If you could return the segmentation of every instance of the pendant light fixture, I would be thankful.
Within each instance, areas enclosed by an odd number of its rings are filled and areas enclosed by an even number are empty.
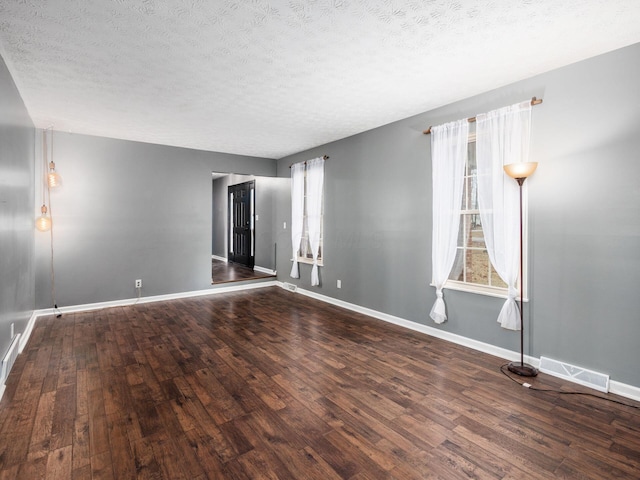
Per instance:
[[[42,232],[50,231],[52,222],[51,219],[47,214],[47,208],[45,204],[42,204],[41,211],[42,215],[36,219],[36,224],[35,222],[36,229]]]
[[[41,216],[36,218],[35,225],[37,230],[43,232],[49,231],[50,247],[50,259],[51,297],[54,313],[57,318],[61,317],[62,313],[59,309],[56,301],[55,286],[54,251],[54,240],[52,216],[51,210],[51,189],[61,185],[61,177],[55,170],[55,165],[53,161],[53,126],[42,130],[42,178],[42,197]],[[51,142],[49,151],[47,139],[47,130],[49,131]],[[46,202],[47,198],[49,202],[49,208],[47,208]],[[48,163],[48,158],[52,159]]]
[[[52,127],[49,127],[50,134],[51,138],[50,147],[50,157],[51,161],[47,164],[49,169],[47,176],[47,181],[49,188],[54,188],[58,187],[62,185],[62,178],[60,174],[56,172],[55,168],[55,164],[53,160],[53,132]]]
[[[49,164],[49,172],[47,176],[47,180],[49,188],[55,188],[61,186],[62,182],[62,178],[60,174],[55,171],[55,164],[52,160]]]
[[[52,220],[48,213],[48,209],[46,205],[46,196],[49,192],[49,189],[61,185],[61,177],[55,170],[55,166],[54,161],[48,162],[47,130],[43,130],[42,140],[43,154],[43,165],[42,175],[43,180],[42,191],[42,198],[41,215],[37,217],[35,223],[36,229],[42,232],[45,232],[50,230],[52,226]],[[52,130],[50,126],[49,130],[52,136]],[[46,173],[48,168],[50,172]]]

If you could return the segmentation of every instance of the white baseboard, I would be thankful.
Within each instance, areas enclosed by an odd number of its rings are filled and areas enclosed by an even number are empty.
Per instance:
[[[19,353],[22,353],[27,344],[36,322],[38,316],[35,310],[31,316],[26,326],[25,330],[20,339],[19,349]]]
[[[58,308],[57,311],[63,313],[71,313],[95,310],[106,308],[164,301],[194,297],[219,294],[231,292],[276,286],[277,282],[273,281],[255,282],[248,284],[236,285],[232,285],[203,290],[183,292],[145,297],[125,299],[96,303],[62,307]],[[37,316],[52,315],[55,311],[51,308],[34,311]]]
[[[263,267],[258,266],[254,266],[254,270],[259,272],[271,275],[276,275],[276,271]]]
[[[18,350],[18,354],[21,354],[25,347],[31,334],[37,318],[36,312],[34,311],[31,316],[24,331],[21,335],[19,339]],[[1,381],[3,382],[0,386],[0,400],[1,400],[6,389],[5,383],[10,373],[10,371],[6,373],[6,377]]]
[[[221,261],[227,263],[228,261],[229,260],[225,257],[218,256],[216,255],[212,255],[212,259],[215,260]]]
[[[519,361],[520,353],[490,344],[421,324],[344,301],[303,289],[298,287],[295,292],[309,297],[390,323],[438,338],[485,353],[512,361]],[[619,395],[633,400],[640,401],[640,387],[635,386],[611,380],[609,384],[609,393]],[[525,355],[523,360],[538,369],[541,359]],[[280,287],[286,289],[283,282],[276,282]]]
[[[624,397],[629,398],[636,401],[640,401],[640,388],[638,387],[626,384],[612,380],[610,380],[609,385],[609,392]]]

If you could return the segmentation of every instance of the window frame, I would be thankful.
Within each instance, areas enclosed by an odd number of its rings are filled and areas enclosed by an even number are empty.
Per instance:
[[[305,167],[304,174],[304,184],[303,231],[300,244],[298,247],[296,257],[298,263],[309,264],[313,265],[314,262],[312,254],[310,250],[307,216],[307,170]],[[324,266],[324,187],[322,190],[322,199],[320,237],[320,243],[319,254],[317,262],[318,266]],[[302,254],[302,245],[305,244],[309,246],[309,251],[306,256]]]
[[[480,284],[464,281],[448,279],[444,283],[443,288],[452,290],[465,292],[506,299],[508,296],[508,288]],[[523,301],[528,303],[528,284],[527,280],[528,276],[528,199],[526,183],[523,186],[523,270],[522,274],[523,282]],[[468,144],[476,143],[476,134],[470,132],[468,138]],[[460,216],[474,214],[472,210],[461,210]],[[468,167],[468,158],[465,167],[465,180],[469,177],[467,169]],[[516,287],[517,287],[520,294],[520,277],[519,275]],[[457,249],[462,249],[466,251],[467,247],[463,245],[462,247],[456,246]],[[465,188],[462,192],[467,192]],[[432,282],[431,286],[436,286]],[[518,298],[521,298],[519,293]]]

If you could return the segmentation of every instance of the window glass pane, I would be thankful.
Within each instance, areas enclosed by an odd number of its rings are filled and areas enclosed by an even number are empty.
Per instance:
[[[466,210],[474,210],[478,208],[474,203],[475,186],[476,182],[476,176],[470,176],[466,178],[464,183],[467,200]]]
[[[486,250],[482,250],[468,249],[466,255],[466,281],[472,283],[484,285],[489,285],[489,258]]]
[[[308,238],[308,221],[306,213],[306,209],[303,219],[303,235],[301,239],[300,250],[300,256],[304,257],[306,256],[306,252],[310,251],[309,243]]]
[[[465,237],[465,221],[466,215],[461,215],[460,217],[460,221],[458,233],[457,247],[464,247],[465,243],[464,241]]]
[[[472,214],[466,215],[468,218],[468,226],[469,230],[467,246],[481,248],[485,248],[486,246],[480,216],[479,214]]]
[[[478,210],[479,208],[478,204],[477,181],[477,175],[473,174],[470,178],[469,176],[468,189],[469,193],[468,194],[468,210]]]
[[[306,236],[302,238],[301,243],[301,247],[299,252],[299,256],[305,258],[312,258],[310,243],[308,237],[306,237]]]
[[[471,142],[468,147],[467,170],[468,179],[467,186],[468,209],[473,210],[478,210],[477,197],[477,167],[475,155],[476,152],[475,147],[476,146],[475,142]]]
[[[458,246],[465,247],[485,248],[485,241],[479,214],[462,214],[461,219],[460,228],[458,236]]]
[[[460,203],[460,210],[466,210],[467,208],[467,177],[464,177],[464,181],[462,183],[462,200]]]
[[[458,248],[452,270],[449,276],[449,279],[464,282],[464,249]]]
[[[476,157],[476,143],[471,141],[468,145],[468,158],[467,162],[468,170],[468,175],[475,175],[477,170]]]
[[[464,236],[462,240],[462,247],[466,247],[470,246],[471,240],[471,215],[463,214],[461,217],[461,221],[464,232]]]

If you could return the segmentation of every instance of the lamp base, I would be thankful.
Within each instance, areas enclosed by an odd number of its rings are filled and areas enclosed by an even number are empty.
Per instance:
[[[534,367],[525,363],[517,362],[512,362],[508,364],[508,370],[511,372],[524,377],[534,377],[538,375],[538,370]]]

